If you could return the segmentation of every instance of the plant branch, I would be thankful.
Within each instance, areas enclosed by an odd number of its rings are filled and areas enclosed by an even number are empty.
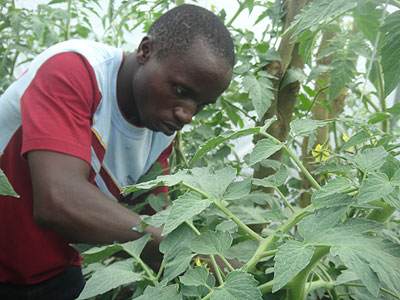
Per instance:
[[[235,13],[233,17],[227,22],[229,23],[226,23],[226,27],[230,27],[235,20],[246,7],[246,5],[245,1],[241,2],[237,1],[241,4],[240,5],[238,9]]]
[[[281,197],[287,206],[288,206],[292,213],[295,213],[295,210],[294,209],[283,194],[279,189],[278,187],[274,187],[274,189]]]

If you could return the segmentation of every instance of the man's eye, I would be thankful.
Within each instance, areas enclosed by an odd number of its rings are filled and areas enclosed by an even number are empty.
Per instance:
[[[182,98],[185,97],[186,93],[184,89],[180,86],[176,85],[178,86],[174,86],[174,89],[175,93],[178,98]]]

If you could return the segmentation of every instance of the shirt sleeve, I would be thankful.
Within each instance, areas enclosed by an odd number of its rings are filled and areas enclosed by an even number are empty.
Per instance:
[[[40,68],[21,99],[21,112],[23,133],[21,155],[33,150],[47,150],[59,152],[81,158],[90,164],[91,158],[91,125],[92,117],[97,105],[101,98],[93,69],[85,58],[79,54],[71,52],[66,52],[50,57]]]

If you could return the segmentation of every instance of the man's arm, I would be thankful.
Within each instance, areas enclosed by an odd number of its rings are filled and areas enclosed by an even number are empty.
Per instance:
[[[161,256],[158,251],[158,246],[161,240],[162,229],[148,226],[143,234],[131,229],[135,227],[139,227],[141,222],[140,216],[123,207],[108,197],[95,186],[88,181],[90,167],[88,163],[78,158],[57,152],[40,150],[28,152],[28,157],[32,180],[34,196],[34,219],[40,226],[53,231],[67,238],[76,243],[83,243],[96,244],[111,243],[115,241],[124,242],[137,239],[148,232],[152,234],[153,239],[148,248],[151,260],[160,260]]]

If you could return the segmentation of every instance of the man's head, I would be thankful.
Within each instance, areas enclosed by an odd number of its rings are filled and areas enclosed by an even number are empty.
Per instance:
[[[148,35],[141,42],[134,56],[129,56],[121,71],[126,74],[133,70],[133,76],[131,80],[132,94],[134,105],[129,99],[124,111],[128,112],[136,124],[170,135],[190,122],[195,114],[202,110],[205,105],[215,102],[231,81],[234,62],[234,49],[232,39],[222,22],[212,13],[203,8],[191,5],[182,5],[171,10],[157,20],[150,29]]]
[[[148,32],[153,39],[157,57],[162,60],[172,54],[180,57],[185,56],[189,47],[198,39],[200,38],[209,45],[209,49],[217,56],[224,60],[233,67],[235,60],[234,46],[232,39],[227,29],[219,18],[211,12],[204,8],[193,5],[186,4],[175,7],[161,16],[153,23]]]

